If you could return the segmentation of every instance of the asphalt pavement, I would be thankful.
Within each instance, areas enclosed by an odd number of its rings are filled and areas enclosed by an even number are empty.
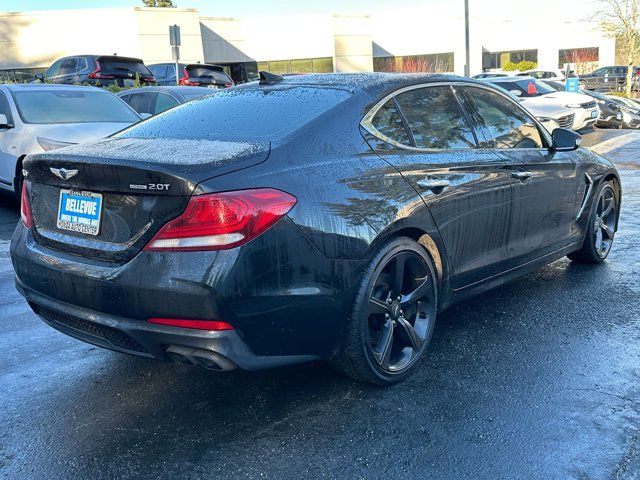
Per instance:
[[[622,220],[609,260],[602,266],[575,265],[565,259],[440,314],[424,367],[406,382],[389,388],[372,387],[343,378],[321,363],[254,373],[235,372],[224,374],[127,356],[87,345],[48,328],[29,309],[14,288],[7,239],[18,217],[12,197],[0,195],[0,477],[13,479],[184,478],[283,478],[590,479],[640,479],[640,248],[640,132],[598,131],[585,134],[585,144],[620,164],[623,184]]]

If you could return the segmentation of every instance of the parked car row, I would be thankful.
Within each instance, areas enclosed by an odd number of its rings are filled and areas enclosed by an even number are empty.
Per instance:
[[[514,76],[516,77],[496,77],[484,79],[481,81],[489,82],[502,88],[520,99],[523,105],[544,122],[552,120],[560,127],[580,130],[595,124],[600,116],[600,111],[594,99],[584,94],[562,91],[558,91],[548,85],[543,81],[530,77]],[[542,110],[546,107],[552,107],[554,111]]]
[[[133,87],[136,81],[143,85],[176,85],[176,63],[164,63],[145,65],[142,59],[112,55],[76,55],[62,58],[56,61],[43,73],[37,73],[34,77],[42,82],[65,84],[85,84],[99,86],[117,85],[121,87]],[[184,86],[203,86],[211,88],[229,88],[235,84],[220,65],[196,64],[179,64],[180,75],[177,83]]]

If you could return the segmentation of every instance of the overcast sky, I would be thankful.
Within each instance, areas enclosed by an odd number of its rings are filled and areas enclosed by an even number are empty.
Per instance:
[[[432,5],[436,8],[441,7],[448,12],[456,11],[459,3],[459,15],[463,13],[463,0],[266,0],[174,0],[178,7],[198,8],[202,15],[243,17],[302,13],[338,13],[369,12],[393,8]],[[511,15],[526,16],[584,17],[589,8],[593,9],[593,0],[533,0],[519,2],[510,0],[470,0],[472,16],[499,14],[503,18]],[[141,0],[0,0],[0,11],[21,11],[55,9],[142,6]]]

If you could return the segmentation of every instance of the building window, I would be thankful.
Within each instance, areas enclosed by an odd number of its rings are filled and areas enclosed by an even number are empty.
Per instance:
[[[443,53],[392,57],[394,56],[376,57],[373,60],[374,71],[379,72],[418,72],[439,73],[454,72],[454,52]]]
[[[559,68],[563,68],[566,63],[576,64],[580,65],[585,64],[594,64],[598,62],[599,58],[599,47],[588,47],[590,48],[585,48],[563,49],[559,50],[559,59],[558,64]]]
[[[333,72],[333,60],[331,56],[324,58],[297,59],[289,60],[275,60],[258,62],[258,71],[267,71],[276,74],[294,74],[317,73],[329,73]]]
[[[537,63],[538,59],[538,52],[536,48],[532,50],[504,51],[498,52],[483,52],[483,70],[496,69],[502,69],[506,63],[519,63],[525,61]]]

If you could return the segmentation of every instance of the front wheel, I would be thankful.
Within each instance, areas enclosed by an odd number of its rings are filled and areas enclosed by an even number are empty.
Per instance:
[[[420,362],[430,341],[435,322],[437,307],[437,278],[432,260],[423,247],[411,239],[400,237],[390,241],[381,247],[364,272],[345,331],[343,342],[334,361],[338,370],[358,380],[378,384],[388,384],[400,381],[407,377]]]
[[[616,195],[614,188],[613,182],[609,181],[602,184],[595,198],[595,203],[592,207],[587,226],[584,243],[581,249],[568,255],[571,260],[584,263],[590,263],[594,264],[601,263],[606,259],[611,249],[614,240],[619,204],[619,200]]]

